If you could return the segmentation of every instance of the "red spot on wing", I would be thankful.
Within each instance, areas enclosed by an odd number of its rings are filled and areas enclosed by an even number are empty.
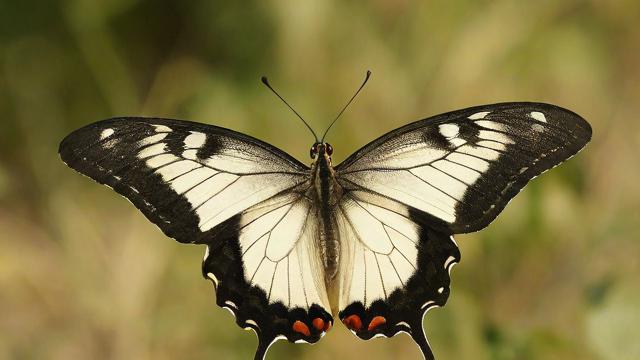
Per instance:
[[[305,336],[310,336],[310,331],[307,325],[301,321],[297,319],[292,326],[293,331],[301,334]]]
[[[362,321],[359,316],[354,314],[347,317],[343,319],[343,322],[348,329],[355,331],[359,331],[362,327]]]
[[[320,331],[324,331],[325,325],[325,323],[323,319],[319,318],[315,318],[312,322],[313,327],[317,330]]]
[[[371,321],[369,324],[368,329],[368,331],[371,331],[382,325],[386,323],[386,318],[382,316],[375,316]]]
[[[324,326],[323,331],[327,332],[331,329],[332,325],[332,321],[327,321]]]

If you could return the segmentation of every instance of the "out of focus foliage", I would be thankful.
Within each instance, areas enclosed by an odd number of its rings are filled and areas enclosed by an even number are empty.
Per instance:
[[[118,115],[149,115],[189,119],[225,126],[264,139],[304,161],[313,137],[259,82],[259,75],[269,75],[272,83],[320,132],[360,82],[367,68],[374,72],[369,85],[329,135],[338,162],[369,140],[410,121],[449,110],[485,103],[522,100],[551,102],[576,111],[593,125],[594,139],[584,152],[530,184],[487,231],[458,237],[463,259],[453,272],[452,295],[446,308],[431,311],[424,324],[439,359],[640,359],[640,168],[640,2],[633,0],[603,1],[367,1],[206,1],[94,0],[0,1],[0,321],[0,359],[248,359],[256,346],[254,334],[241,331],[228,313],[215,306],[212,286],[200,277],[201,247],[179,245],[166,238],[126,201],[65,167],[57,157],[57,144],[69,131],[95,120]],[[415,359],[419,353],[407,336],[361,342],[339,325],[314,347],[277,343],[269,358],[321,359],[354,356],[364,359]]]

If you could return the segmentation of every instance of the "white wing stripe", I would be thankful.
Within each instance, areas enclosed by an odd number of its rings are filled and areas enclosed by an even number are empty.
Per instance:
[[[483,147],[488,148],[502,152],[506,150],[506,146],[502,143],[496,141],[490,140],[483,140],[478,142],[475,144]]]
[[[199,211],[201,207],[218,194],[241,178],[238,177],[238,176],[226,173],[219,172],[214,174],[201,183],[188,190],[183,194],[194,207],[194,209],[199,215],[204,212]]]
[[[177,193],[181,194],[196,186],[216,174],[214,171],[204,167],[199,167],[180,175],[173,178],[169,180],[171,188]]]
[[[159,133],[152,136],[147,137],[138,142],[138,147],[142,147],[156,143],[157,143],[164,139],[168,134],[169,133]]]
[[[177,161],[157,169],[156,170],[162,177],[166,181],[180,175],[190,171],[200,166],[196,162],[181,160],[183,161]]]
[[[158,143],[153,145],[144,147],[137,155],[139,159],[143,159],[156,155],[164,154],[165,152],[165,145],[167,144],[162,143]]]
[[[466,154],[453,152],[445,158],[452,162],[462,165],[466,167],[474,170],[480,173],[484,173],[488,170],[490,163],[485,160]]]
[[[482,127],[486,129],[497,130],[501,130],[503,129],[503,125],[499,123],[493,121],[483,120],[477,120],[479,121],[475,121],[475,124]]]
[[[180,159],[171,154],[167,153],[163,153],[151,157],[146,160],[146,165],[151,168],[154,169],[175,161],[179,160]]]
[[[500,155],[498,152],[490,149],[483,148],[465,145],[457,149],[456,152],[461,153],[488,160],[492,161],[498,159]]]
[[[462,182],[458,179],[431,166],[420,167],[409,171],[418,177],[427,184],[437,190],[458,201],[461,201],[464,195],[468,185]],[[447,191],[441,190],[443,189],[447,189]]]
[[[507,136],[503,133],[494,131],[484,130],[480,130],[478,136],[478,137],[482,139],[495,141],[504,144],[512,144],[515,142],[512,140]]]
[[[474,183],[480,175],[480,173],[476,171],[464,166],[448,160],[444,159],[435,162],[431,165],[435,168],[462,182],[468,186]]]

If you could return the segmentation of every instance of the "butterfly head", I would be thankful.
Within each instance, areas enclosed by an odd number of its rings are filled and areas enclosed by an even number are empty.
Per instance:
[[[329,157],[333,154],[333,149],[331,145],[328,143],[315,142],[310,149],[310,155],[311,159],[315,160],[320,156],[324,156]]]

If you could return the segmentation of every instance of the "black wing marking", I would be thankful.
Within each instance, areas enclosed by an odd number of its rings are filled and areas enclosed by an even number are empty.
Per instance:
[[[425,213],[431,220],[431,226],[447,233],[465,233],[479,230],[487,226],[503,210],[506,205],[532,178],[564,161],[582,149],[591,138],[591,128],[585,120],[571,111],[553,105],[538,103],[503,103],[460,110],[414,122],[391,132],[365,146],[336,167],[338,179],[349,186],[357,185],[391,198]]]
[[[309,168],[278,149],[251,137],[218,127],[176,120],[148,118],[119,118],[98,122],[73,132],[62,141],[59,151],[63,161],[75,170],[113,189],[127,198],[167,235],[183,243],[207,244],[207,250],[202,267],[203,275],[213,281],[217,294],[217,304],[235,313],[237,325],[255,330],[260,340],[255,359],[262,359],[273,342],[284,337],[290,341],[316,342],[332,323],[324,283],[316,280],[325,278],[312,239],[318,222],[316,210],[303,195],[309,185]]]
[[[351,241],[343,241],[339,296],[339,318],[357,336],[365,340],[378,336],[390,337],[402,332],[408,333],[418,345],[426,359],[434,359],[423,329],[422,322],[424,314],[432,308],[445,305],[448,298],[450,280],[449,273],[454,264],[460,262],[460,252],[451,236],[435,230],[429,226],[431,219],[425,216],[423,212],[415,210],[395,201],[370,192],[365,189],[348,187],[336,215],[340,237]]]

